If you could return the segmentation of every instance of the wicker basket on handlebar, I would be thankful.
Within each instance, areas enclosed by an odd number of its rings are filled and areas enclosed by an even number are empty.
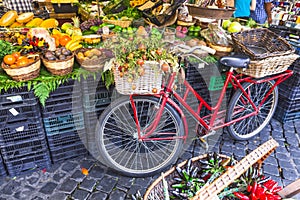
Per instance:
[[[118,65],[114,71],[114,73],[115,87],[120,94],[128,95],[131,94],[153,94],[158,93],[161,87],[162,81],[162,73],[160,69],[160,65],[158,62],[154,61],[146,61],[143,66],[144,70],[145,70],[143,75],[136,77],[129,77],[121,74],[121,73]]]
[[[258,168],[260,168],[263,161],[274,151],[278,144],[274,139],[270,139],[270,140],[266,142],[246,156],[232,167],[229,167],[225,173],[218,177],[215,181],[208,185],[203,186],[196,194],[195,196],[189,199],[196,200],[211,200],[213,199],[228,186],[232,183],[248,170],[249,168],[255,164],[258,164]],[[163,177],[161,176],[153,182],[148,188],[144,196],[144,200],[164,199],[164,194]],[[173,184],[169,182],[169,181],[176,177],[176,167],[171,168],[171,169],[164,173],[164,178],[168,185]],[[195,165],[200,159],[204,159],[208,155],[201,155],[192,159],[192,165]],[[185,161],[176,166],[182,167],[187,164],[187,161]],[[226,157],[227,156],[219,155],[222,157]]]
[[[280,73],[286,70],[299,56],[293,53],[295,50],[286,40],[275,33],[265,28],[261,28],[259,29],[251,29],[232,34],[233,47],[236,52],[240,52],[245,54],[249,56],[251,60],[249,67],[246,69],[236,69],[237,72],[241,73],[257,78],[259,78],[274,74]]]

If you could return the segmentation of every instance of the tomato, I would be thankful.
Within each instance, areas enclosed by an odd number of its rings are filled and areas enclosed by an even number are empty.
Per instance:
[[[136,62],[137,64],[141,66],[144,65],[144,60],[140,59],[139,58]]]
[[[20,52],[12,52],[14,53],[10,54],[16,58],[16,60],[21,56]]]
[[[4,56],[3,60],[5,64],[10,65],[14,64],[16,62],[16,58],[12,55],[7,55],[5,56]]]
[[[16,65],[19,67],[23,67],[28,65],[29,61],[27,57],[21,57],[23,58],[19,58],[17,61]]]
[[[163,63],[161,66],[161,70],[165,72],[168,72],[170,67],[169,66],[167,63]]]

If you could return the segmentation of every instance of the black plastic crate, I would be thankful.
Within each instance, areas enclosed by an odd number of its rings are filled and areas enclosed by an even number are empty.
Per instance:
[[[24,157],[29,156],[36,153],[37,152],[47,152],[48,150],[48,148],[47,143],[45,138],[39,138],[41,139],[27,141],[25,142],[20,142],[10,145],[0,146],[1,151],[2,155],[5,160],[14,160],[19,158],[17,157]]]
[[[45,133],[40,119],[34,119],[29,123],[23,123],[23,122],[12,124],[9,126],[4,127],[0,128],[0,146],[2,146],[14,144],[21,142],[26,142],[28,141],[41,139],[45,137]]]
[[[292,63],[289,67],[289,69],[293,70],[294,74],[293,76],[299,76],[300,72],[300,57]],[[299,52],[298,53],[299,55]]]
[[[287,99],[292,100],[299,100],[300,98],[300,87],[295,87],[289,86],[283,83],[281,84],[280,84],[278,88],[279,88],[279,95]]]
[[[51,154],[52,162],[55,163],[65,160],[73,158],[80,156],[87,155],[88,153],[88,152],[85,146],[82,144],[80,145],[76,144],[74,145],[65,146],[62,148],[56,149],[51,151]]]
[[[68,3],[53,3],[52,6],[53,4],[54,12],[57,13],[77,13],[78,11],[78,6],[76,4]]]
[[[300,111],[300,99],[294,100],[290,100],[281,96],[280,98],[279,96],[279,99],[277,107],[281,108],[289,112],[291,112]]]
[[[105,84],[102,80],[100,75],[99,75],[95,77],[91,76],[87,77],[87,79],[82,80],[81,85],[82,85],[83,99],[83,106],[85,111],[88,112],[92,112],[98,109],[102,109],[102,108],[107,106],[111,103],[111,99],[113,88],[114,87],[110,87],[108,90],[105,85]]]
[[[65,113],[58,115],[54,116],[56,117],[43,118],[44,125],[46,134],[47,135],[62,134],[67,132],[74,131],[82,129],[84,129],[84,121],[83,112],[78,112],[80,113]]]
[[[32,172],[34,170],[41,170],[46,168],[50,168],[51,164],[50,156],[48,152],[36,152],[36,153],[23,157],[9,161],[4,159],[4,162],[9,175],[10,176],[15,176],[23,174],[28,172]]]
[[[82,130],[67,132],[69,133],[50,135],[48,135],[47,138],[48,143],[50,151],[53,151],[53,149],[57,149],[62,148],[65,146],[71,145],[74,144],[78,145],[85,144],[86,142],[86,138],[85,131],[83,128]]]
[[[17,105],[19,106],[14,105],[14,107],[3,109],[0,110],[0,125],[3,126],[10,126],[10,124],[18,123],[23,122],[21,123],[26,123],[32,119],[40,118],[41,117],[39,104],[38,106],[37,102],[34,103],[29,105]]]
[[[25,85],[24,87],[18,88],[11,88],[5,91],[6,90],[1,90],[0,95],[0,110],[9,108],[8,109],[18,106],[31,105],[37,102],[36,98],[32,90],[28,91],[28,89]]]
[[[288,121],[297,120],[295,119],[300,119],[300,110],[293,112],[288,111],[280,107],[277,107],[273,117],[282,123],[284,123]]]
[[[1,155],[0,156],[0,178],[2,176],[6,176],[7,174],[7,172],[4,166],[4,165]]]

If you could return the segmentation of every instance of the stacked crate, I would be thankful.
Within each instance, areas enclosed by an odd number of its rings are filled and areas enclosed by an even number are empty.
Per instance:
[[[51,93],[49,98],[46,101],[45,106],[41,107],[44,126],[50,151],[52,162],[54,163],[81,155],[86,155],[87,151],[85,146],[86,144],[86,139],[83,112],[80,84],[76,81],[69,79],[68,81],[60,85],[55,91]]]
[[[290,67],[294,72],[294,74],[289,78],[285,81],[279,85],[279,97],[278,104],[276,110],[273,117],[282,122],[290,121],[296,119],[300,119],[300,66],[300,59],[297,59]]]
[[[9,175],[14,176],[18,175],[30,170],[38,168],[41,169],[50,167],[51,163],[49,153],[42,122],[40,109],[38,101],[32,91],[28,91],[27,87],[22,87],[20,88],[13,88],[6,91],[1,90],[0,101],[0,150],[2,155],[3,161]],[[4,170],[1,166],[0,170]]]
[[[111,97],[113,88],[107,89],[103,81],[102,80],[100,75],[96,76],[90,76],[85,79],[81,81],[83,97],[83,102],[84,114],[86,129],[88,149],[93,156],[97,150],[95,140],[96,129],[99,118],[101,114],[109,105],[111,101]]]

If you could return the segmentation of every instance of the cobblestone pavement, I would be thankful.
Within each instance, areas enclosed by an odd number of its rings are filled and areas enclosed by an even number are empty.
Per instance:
[[[66,199],[83,200],[89,199],[102,200],[116,200],[131,199],[131,194],[135,194],[138,189],[143,195],[146,189],[155,179],[158,175],[153,177],[139,178],[135,178],[119,175],[97,162],[90,156],[68,160],[62,163],[53,165],[50,169],[31,172],[17,177],[7,177],[0,180],[0,200],[37,200],[41,199],[62,200]],[[256,137],[248,141],[234,141],[225,133],[217,140],[212,150],[228,155],[234,154],[237,159],[242,159],[249,151],[253,150],[272,136],[280,145],[264,162],[263,167],[264,174],[269,175],[281,185],[285,186],[296,179],[300,178],[300,153],[299,149],[300,143],[300,125],[299,121],[293,121],[282,124],[273,119],[269,125]],[[196,139],[190,146],[180,157],[177,162],[199,155],[203,150]],[[87,176],[81,173],[82,166],[90,171]],[[298,194],[294,199],[300,199]]]

